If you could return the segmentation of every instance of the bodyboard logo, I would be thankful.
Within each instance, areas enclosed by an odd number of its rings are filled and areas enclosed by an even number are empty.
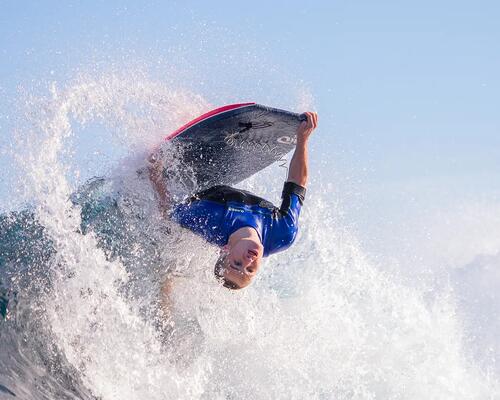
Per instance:
[[[236,149],[243,150],[259,151],[263,153],[268,154],[277,159],[281,158],[281,151],[279,147],[268,142],[261,137],[250,133],[235,132],[237,133],[229,134],[225,135],[224,141],[227,145]]]
[[[277,141],[278,143],[285,144],[295,145],[297,142],[296,137],[284,136],[282,136],[277,139]]]

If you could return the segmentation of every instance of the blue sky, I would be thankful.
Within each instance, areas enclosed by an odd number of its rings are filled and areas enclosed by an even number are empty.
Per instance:
[[[63,83],[77,72],[109,66],[120,69],[135,62],[150,67],[153,75],[159,62],[167,62],[178,70],[179,84],[198,92],[214,105],[241,100],[255,100],[278,106],[289,104],[290,87],[305,86],[313,95],[322,124],[313,145],[316,169],[323,169],[321,176],[328,176],[332,167],[348,182],[357,181],[357,191],[368,197],[375,191],[381,203],[390,204],[389,192],[414,181],[425,191],[425,183],[462,196],[479,192],[497,193],[500,189],[500,24],[500,6],[498,2],[428,1],[314,1],[309,3],[293,1],[212,2],[192,1],[2,1],[0,8],[0,145],[9,144],[19,86],[42,92],[49,81]],[[2,181],[0,195],[7,196],[9,179]]]

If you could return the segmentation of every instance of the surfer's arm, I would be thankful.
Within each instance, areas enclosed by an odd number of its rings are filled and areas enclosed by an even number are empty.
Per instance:
[[[161,308],[165,316],[167,317],[171,315],[172,300],[171,299],[173,287],[173,280],[171,276],[167,275],[161,287],[161,294],[160,296]]]
[[[308,178],[308,140],[313,131],[317,126],[317,114],[313,112],[306,112],[307,121],[302,122],[297,131],[297,142],[295,150],[290,163],[289,171],[287,180],[303,187],[306,186]]]
[[[150,163],[148,167],[149,177],[153,187],[157,194],[159,202],[159,208],[162,213],[166,215],[168,212],[169,205],[171,204],[170,198],[165,181],[163,174],[163,166],[161,160],[160,162],[161,156],[157,159],[153,155],[149,160]]]

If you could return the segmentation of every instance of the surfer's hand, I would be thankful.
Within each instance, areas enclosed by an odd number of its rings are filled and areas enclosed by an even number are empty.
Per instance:
[[[163,174],[164,162],[163,158],[163,154],[161,150],[158,150],[152,153],[148,158],[148,165],[149,177],[153,187],[158,195],[159,205],[160,210],[165,216],[168,215],[168,211],[171,203],[169,193],[165,181]]]
[[[297,137],[298,141],[307,141],[312,133],[314,129],[316,129],[318,121],[318,117],[317,113],[313,112],[306,112],[303,114],[307,117],[307,121],[303,121],[300,125],[297,132]]]
[[[313,131],[317,126],[318,117],[316,112],[305,112],[304,115],[306,116],[307,120],[301,123],[297,131],[297,143],[290,164],[288,177],[288,181],[293,182],[305,188],[308,178],[308,147],[307,143],[309,138]]]
[[[161,151],[162,150],[158,150],[154,152],[148,157],[148,168],[151,179],[152,178],[158,179],[161,176],[163,167],[162,157],[163,155]]]

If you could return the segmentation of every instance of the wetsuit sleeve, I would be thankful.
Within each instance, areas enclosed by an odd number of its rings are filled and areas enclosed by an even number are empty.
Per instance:
[[[298,222],[301,208],[305,198],[306,189],[303,187],[292,182],[286,182],[283,189],[282,196],[282,203],[275,216],[271,235],[265,251],[265,256],[287,249],[294,241],[298,231]]]
[[[289,181],[284,184],[282,195],[282,204],[280,210],[282,212],[286,212],[290,206],[291,198],[293,195],[297,196],[301,206],[302,206],[305,199],[306,192],[306,188],[299,185],[293,182]]]
[[[295,238],[296,233],[298,229],[298,221],[301,208],[305,199],[306,192],[305,188],[293,182],[288,181],[284,185],[282,196],[282,202],[279,210],[280,218],[284,222],[286,222],[287,229],[293,232],[293,241]]]

